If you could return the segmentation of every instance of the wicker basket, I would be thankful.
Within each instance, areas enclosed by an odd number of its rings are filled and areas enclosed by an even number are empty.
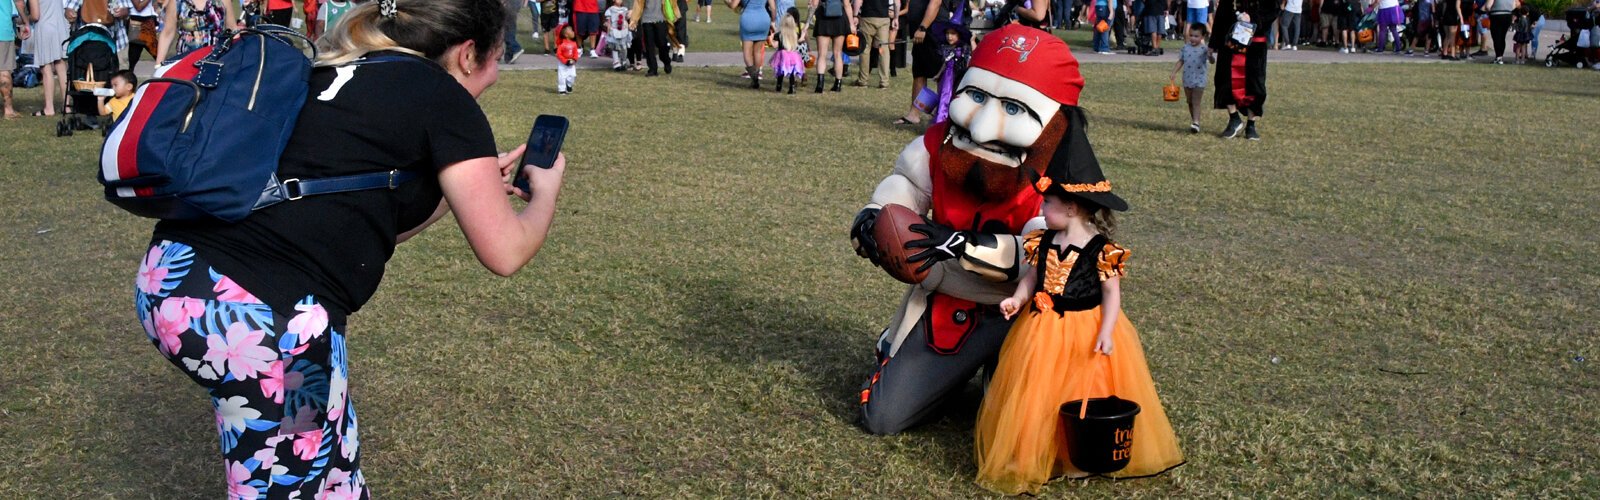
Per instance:
[[[101,88],[105,86],[106,82],[102,81],[96,81],[94,78],[94,71],[92,65],[87,68],[87,72],[85,80],[71,81],[74,90],[79,91],[91,91],[97,88]]]

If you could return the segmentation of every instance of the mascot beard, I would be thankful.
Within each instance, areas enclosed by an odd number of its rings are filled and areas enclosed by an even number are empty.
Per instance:
[[[937,170],[963,186],[967,192],[977,196],[984,201],[999,201],[1015,196],[1020,190],[1029,189],[1043,175],[1057,146],[1067,131],[1067,117],[1061,112],[1056,112],[1032,147],[1024,148],[993,140],[982,144],[973,143],[966,128],[952,121],[948,133],[939,150]]]

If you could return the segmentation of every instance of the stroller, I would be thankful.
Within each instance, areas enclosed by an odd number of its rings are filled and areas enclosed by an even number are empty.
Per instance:
[[[1565,13],[1566,20],[1570,33],[1561,37],[1548,53],[1544,63],[1546,67],[1554,67],[1558,64],[1573,66],[1581,69],[1592,64],[1589,57],[1597,43],[1593,38],[1600,33],[1595,33],[1596,21],[1592,13],[1586,9],[1581,7],[1569,8]],[[1590,47],[1581,47],[1579,38],[1590,38],[1589,43]],[[1589,35],[1584,37],[1585,31]]]
[[[109,88],[108,81],[120,68],[113,36],[108,28],[101,24],[89,23],[78,27],[66,41],[67,73],[71,87],[66,93],[66,104],[64,116],[57,124],[57,137],[71,136],[75,131],[99,129],[106,130],[99,117],[98,98],[94,93],[95,89]]]

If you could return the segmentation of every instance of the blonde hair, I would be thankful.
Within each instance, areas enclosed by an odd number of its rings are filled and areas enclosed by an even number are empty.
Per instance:
[[[499,0],[396,0],[394,17],[386,17],[380,12],[379,1],[370,1],[360,4],[349,12],[318,41],[317,66],[332,66],[348,63],[375,51],[389,50],[415,55],[438,61],[449,48],[470,40],[475,42],[475,54],[481,61],[503,44],[503,27],[506,17],[505,5]]]
[[[779,30],[779,39],[783,49],[788,50],[796,50],[798,46],[798,24],[794,17],[786,13],[782,18]]]

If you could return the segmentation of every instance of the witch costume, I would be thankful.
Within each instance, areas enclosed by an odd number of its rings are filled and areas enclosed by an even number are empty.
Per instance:
[[[1156,392],[1137,333],[1126,314],[1118,314],[1111,335],[1114,347],[1110,356],[1094,352],[1102,320],[1102,282],[1125,275],[1129,251],[1103,235],[1096,235],[1083,247],[1055,244],[1056,230],[1038,230],[1026,235],[1023,248],[1038,279],[1030,305],[1024,305],[1000,349],[998,364],[979,411],[975,436],[979,486],[1003,494],[1038,493],[1043,484],[1055,477],[1082,477],[1088,475],[1074,468],[1069,459],[1060,409],[1065,402],[1113,396],[1139,404],[1127,467],[1109,476],[1123,478],[1155,475],[1184,464],[1182,452]],[[1111,192],[1111,184],[1104,177],[1087,140],[1085,115],[1079,108],[1069,109],[1068,154],[1058,154],[1034,187],[1044,195],[1071,199],[1120,211],[1128,209],[1126,202]]]

